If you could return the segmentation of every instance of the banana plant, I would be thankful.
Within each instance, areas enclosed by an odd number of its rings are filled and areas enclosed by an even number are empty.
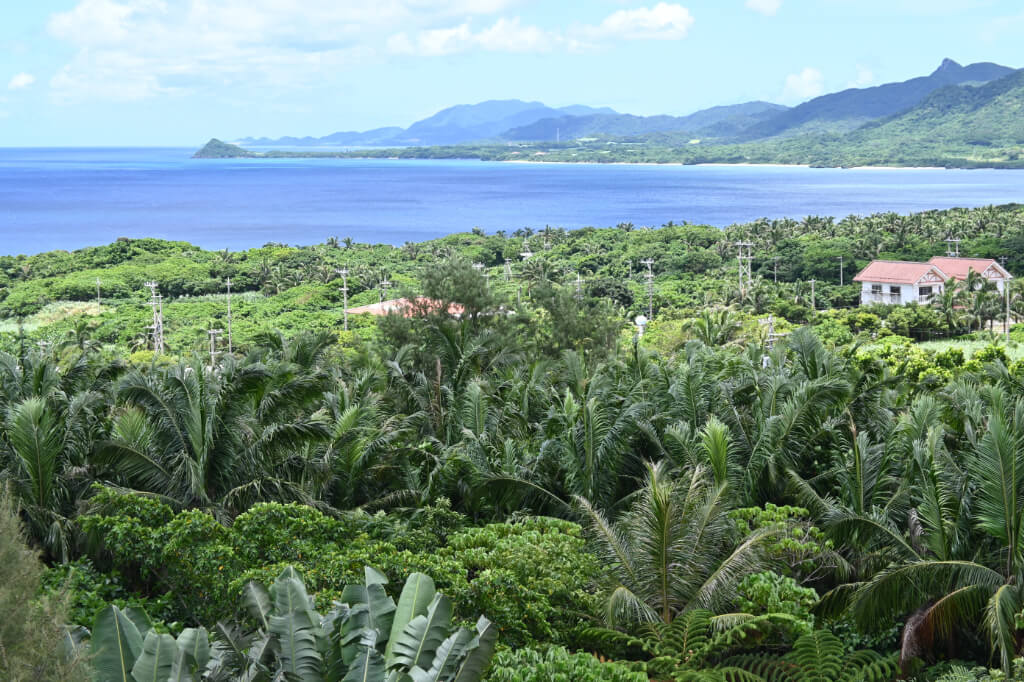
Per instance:
[[[363,585],[348,585],[327,616],[318,614],[296,569],[287,567],[269,589],[258,583],[247,584],[242,602],[257,625],[254,630],[221,623],[216,626],[212,644],[210,634],[203,628],[188,628],[176,638],[155,631],[144,611],[110,606],[97,615],[92,634],[93,659],[97,682],[210,682],[227,679],[260,682],[284,679],[305,682],[480,682],[493,654],[498,629],[482,616],[473,630],[451,627],[453,608],[450,599],[437,592],[432,578],[415,572],[408,577],[397,603],[385,592],[386,576],[367,566]]]

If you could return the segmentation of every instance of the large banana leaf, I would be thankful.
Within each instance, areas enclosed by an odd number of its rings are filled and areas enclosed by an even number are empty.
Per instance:
[[[361,651],[341,682],[382,682],[385,678],[385,668],[383,656],[374,648],[366,646]]]
[[[274,613],[279,616],[285,614],[295,614],[297,621],[307,628],[319,627],[321,618],[313,609],[312,601],[299,574],[293,567],[288,566],[275,581],[270,590],[270,596],[273,601]]]
[[[137,627],[122,610],[112,604],[96,615],[92,630],[92,662],[95,673],[95,677],[98,682],[130,682],[132,666],[143,650],[143,641]]]
[[[462,628],[444,640],[438,647],[430,668],[425,670],[418,666],[412,668],[409,672],[414,682],[440,682],[449,678],[458,668],[459,661],[465,653],[468,645],[473,637],[472,633],[465,628]]]
[[[265,587],[261,584],[254,581],[250,581],[243,587],[243,602],[250,615],[259,623],[261,628],[265,630],[269,627],[268,618],[272,608],[272,604],[270,596]]]
[[[425,615],[436,594],[435,584],[429,576],[421,573],[412,573],[407,579],[398,602],[385,652],[385,660],[388,668],[392,667],[394,661],[393,650],[396,641],[412,620],[418,616]]]
[[[152,621],[145,610],[136,606],[127,606],[123,611],[128,618],[136,625],[140,635],[144,640],[146,636],[153,627]]]
[[[392,658],[388,663],[388,668],[399,667],[410,669],[414,667],[427,668],[433,660],[435,653],[448,634],[452,612],[451,601],[443,595],[437,593],[427,609],[427,613],[414,618],[399,635],[396,641],[392,642]]]
[[[209,636],[205,628],[186,628],[177,638],[177,650],[170,674],[170,682],[183,682],[196,680],[198,674],[206,668],[210,658]]]
[[[476,625],[477,634],[467,646],[467,654],[452,682],[479,682],[483,677],[493,655],[498,636],[497,627],[486,618],[481,616]]]
[[[357,605],[366,605],[366,612],[358,612],[361,622],[359,627],[368,627],[378,631],[381,641],[390,634],[396,609],[395,601],[387,594],[382,583],[369,583],[365,585],[347,585],[342,592],[341,602],[352,607],[355,614]]]
[[[176,641],[170,634],[159,634],[153,630],[149,630],[144,640],[142,653],[135,662],[131,672],[133,679],[137,682],[166,682],[170,676],[175,657],[178,651]]]

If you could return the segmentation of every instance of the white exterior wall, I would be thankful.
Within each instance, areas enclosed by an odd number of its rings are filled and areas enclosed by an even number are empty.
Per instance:
[[[867,305],[878,303],[894,305],[915,302],[922,304],[926,302],[919,300],[918,293],[920,286],[928,286],[928,284],[918,285],[905,284],[895,285],[891,283],[871,282],[862,282],[862,288],[860,305]],[[900,294],[898,300],[889,295],[891,286],[899,286]],[[940,294],[943,288],[941,284],[932,283],[933,295]],[[872,293],[872,285],[882,285],[882,295]]]

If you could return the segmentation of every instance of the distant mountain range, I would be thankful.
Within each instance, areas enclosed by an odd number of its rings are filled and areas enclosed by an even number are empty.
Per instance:
[[[553,108],[536,101],[498,100],[450,107],[405,128],[387,127],[361,132],[339,132],[323,137],[246,138],[238,141],[242,146],[279,147],[348,146],[371,147],[429,146],[510,142],[561,142],[590,137],[640,137],[666,133],[684,134],[702,142],[731,143],[825,133],[849,133],[864,125],[909,110],[937,90],[948,86],[981,85],[1010,75],[1015,69],[991,63],[979,63],[963,66],[948,58],[930,75],[868,88],[853,88],[817,97],[792,108],[761,101],[714,107],[683,116],[641,116],[619,113],[607,107],[597,108],[580,105]]]
[[[405,158],[471,158],[542,161],[763,162],[836,166],[875,165],[939,165],[965,167],[1024,167],[1024,72],[988,62],[962,66],[947,58],[928,76],[866,88],[853,88],[817,97],[792,108],[761,101],[705,109],[686,116],[637,116],[581,106],[550,108],[538,102],[507,100],[452,107],[405,128],[386,128],[358,133],[338,133],[322,138],[283,138],[279,140],[242,140],[246,145],[311,147],[325,145],[364,147],[359,152],[258,152],[214,141],[197,155],[205,157],[295,155],[399,156]]]
[[[1015,69],[990,63],[976,63],[965,67],[948,58],[928,76],[866,88],[853,88],[817,97],[769,119],[751,126],[740,135],[740,139],[751,140],[780,136],[791,136],[804,133],[830,132],[834,133],[849,132],[871,121],[900,113],[913,107],[934,91],[950,85],[975,85],[989,82],[1013,73]]]
[[[253,146],[379,146],[383,147],[463,144],[499,137],[504,131],[528,125],[542,119],[565,117],[586,117],[596,115],[616,115],[615,110],[605,107],[598,108],[581,105],[552,108],[541,103],[512,100],[493,100],[471,105],[457,105],[443,110],[404,129],[399,127],[386,127],[363,132],[339,132],[323,137],[285,137],[277,139],[259,138],[245,138],[237,141],[240,145]]]

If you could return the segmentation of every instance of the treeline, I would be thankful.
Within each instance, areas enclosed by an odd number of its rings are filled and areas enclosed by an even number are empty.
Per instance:
[[[730,305],[754,317],[771,313],[796,323],[811,321],[814,310],[857,305],[860,288],[850,283],[856,272],[874,258],[920,260],[946,253],[948,236],[959,237],[961,254],[1005,258],[1011,272],[1024,272],[1024,212],[1019,205],[964,210],[956,209],[905,215],[887,213],[864,217],[762,220],[721,230],[706,226],[669,223],[655,230],[624,223],[612,228],[518,230],[487,235],[480,231],[395,248],[330,237],[323,245],[300,247],[272,244],[242,252],[205,251],[185,243],[140,239],[74,251],[0,258],[0,324],[0,346],[12,351],[15,343],[62,343],[71,335],[123,347],[146,348],[151,317],[145,281],[157,281],[164,303],[170,347],[184,352],[202,347],[210,325],[226,330],[227,280],[232,282],[234,329],[242,346],[266,331],[337,330],[343,321],[340,268],[347,268],[348,302],[354,307],[401,295],[424,295],[424,276],[452,258],[482,266],[485,288],[528,327],[543,328],[533,317],[550,314],[559,306],[607,306],[617,311],[609,317],[624,325],[650,307],[658,323],[672,324],[694,315],[708,305]],[[753,241],[753,280],[739,287],[735,241]],[[349,321],[362,339],[373,335],[373,322],[354,318]],[[652,259],[653,298],[646,287],[646,259]],[[954,331],[940,319],[932,331]]]

